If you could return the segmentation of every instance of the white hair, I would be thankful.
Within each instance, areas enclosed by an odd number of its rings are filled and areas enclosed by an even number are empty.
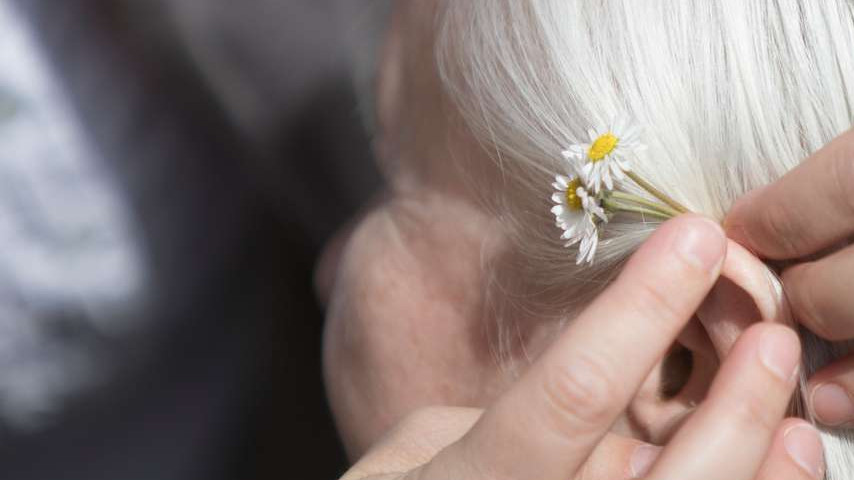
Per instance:
[[[499,164],[505,199],[490,200],[507,221],[521,260],[515,265],[526,286],[544,306],[566,312],[591,299],[656,225],[618,218],[609,223],[594,266],[580,270],[562,245],[549,210],[550,180],[559,170],[560,151],[583,139],[589,126],[606,125],[618,116],[629,116],[644,128],[644,141],[650,148],[634,169],[694,211],[722,220],[735,198],[776,179],[851,126],[854,95],[854,7],[849,0],[466,0],[444,0],[440,9],[437,55],[442,80],[470,129]],[[848,432],[823,432],[829,480],[854,478],[854,452]],[[806,369],[808,373],[844,351],[805,334]],[[603,280],[579,282],[579,278]]]

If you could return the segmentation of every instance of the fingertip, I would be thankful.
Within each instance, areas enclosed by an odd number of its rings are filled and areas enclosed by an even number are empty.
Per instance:
[[[790,419],[781,426],[783,446],[790,460],[812,478],[817,479],[824,478],[824,457],[822,441],[818,430],[812,425],[802,420]]]
[[[769,185],[762,185],[745,193],[736,199],[731,206],[723,223],[724,224],[724,228],[729,234],[727,226],[731,225],[736,225],[742,222],[753,206],[758,198],[765,192]]]
[[[680,241],[688,237],[692,240],[685,245],[690,245],[686,258],[693,262],[699,268],[711,269],[721,267],[726,251],[726,238],[721,225],[707,217],[699,216],[693,216],[686,219],[689,223],[683,232]]]
[[[737,223],[728,217],[724,220],[723,227],[726,236],[746,249],[756,257],[758,252],[756,245],[751,239],[745,226],[741,223]]]
[[[663,449],[657,446],[648,444],[643,444],[636,447],[630,458],[630,478],[635,479],[644,478],[651,470],[653,465],[660,455]]]
[[[801,346],[799,337],[793,329],[785,326],[768,324],[760,326],[765,328],[759,339],[759,353],[760,359],[767,369],[784,382],[792,382],[797,374],[801,356]]]
[[[854,419],[854,404],[849,393],[841,386],[832,382],[825,382],[811,387],[809,398],[810,407],[816,420],[824,425],[835,427],[851,423]]]
[[[825,464],[823,446],[819,432],[814,426],[802,419],[794,418],[787,418],[777,428],[772,445],[755,480],[777,480],[783,478],[793,480],[820,480],[824,478],[826,468]]]
[[[756,254],[757,248],[750,236],[746,226],[750,213],[751,205],[765,187],[760,187],[747,193],[735,201],[723,221],[722,226],[726,236],[736,242],[748,249],[752,253]]]
[[[726,251],[726,238],[721,225],[709,218],[698,214],[685,214],[669,221],[664,226],[660,235],[650,240],[648,249],[654,249],[658,252],[671,252],[677,255],[687,264],[698,269],[718,272],[723,262]]]
[[[725,236],[724,230],[722,224],[708,216],[696,213],[686,213],[674,218],[675,219],[670,220],[671,223],[678,223],[696,225],[700,228],[708,228],[707,233],[716,237],[720,237],[722,241]]]
[[[583,474],[576,476],[590,480],[621,479],[625,480],[647,478],[661,455],[663,447],[640,441],[635,439],[613,434],[607,434],[588,458],[582,470]]]

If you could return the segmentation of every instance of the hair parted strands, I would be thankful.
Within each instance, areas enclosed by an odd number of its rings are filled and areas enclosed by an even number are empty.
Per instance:
[[[565,249],[549,212],[549,183],[560,170],[561,151],[585,138],[589,127],[599,128],[624,115],[641,125],[648,150],[634,162],[633,169],[691,210],[722,220],[735,198],[750,190],[774,181],[851,125],[854,96],[854,4],[849,0],[496,0],[442,0],[436,51],[443,83],[475,136],[494,157],[505,181],[493,201],[519,249],[518,279],[539,295],[525,297],[539,299],[542,307],[567,314],[593,297],[627,257],[649,234],[659,220],[641,221],[635,215],[610,220],[592,265],[576,266],[571,252]],[[828,480],[854,479],[854,447],[849,432],[824,432]],[[830,345],[805,334],[806,374],[848,350],[846,345]],[[558,304],[568,298],[576,303]]]

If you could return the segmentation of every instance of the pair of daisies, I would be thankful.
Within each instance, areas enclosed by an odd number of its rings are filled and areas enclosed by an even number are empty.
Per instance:
[[[615,184],[624,180],[628,174],[632,178],[630,160],[647,147],[640,142],[638,129],[621,121],[610,129],[602,131],[589,130],[590,143],[572,145],[562,153],[567,175],[557,175],[553,184],[555,191],[551,198],[556,205],[551,209],[556,219],[556,225],[563,230],[562,239],[567,247],[580,244],[576,264],[592,263],[598,246],[600,225],[608,222],[610,215],[620,210],[644,213],[635,208],[628,210],[619,206],[629,207],[631,195],[623,194],[622,202],[612,198]]]

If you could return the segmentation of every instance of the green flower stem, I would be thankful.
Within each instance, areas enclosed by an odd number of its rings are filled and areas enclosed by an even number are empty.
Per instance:
[[[670,216],[671,217],[679,216],[680,212],[672,208],[672,207],[651,201],[639,196],[619,191],[610,191],[607,195],[619,201],[632,203],[642,207],[657,211]]]
[[[689,210],[667,195],[659,190],[632,171],[626,171],[625,174],[639,186],[675,210],[680,213],[687,213]]]
[[[606,211],[613,213],[621,212],[626,213],[631,213],[658,218],[663,220],[667,220],[676,216],[656,209],[646,208],[642,206],[629,205],[606,198],[602,200],[602,204]]]

